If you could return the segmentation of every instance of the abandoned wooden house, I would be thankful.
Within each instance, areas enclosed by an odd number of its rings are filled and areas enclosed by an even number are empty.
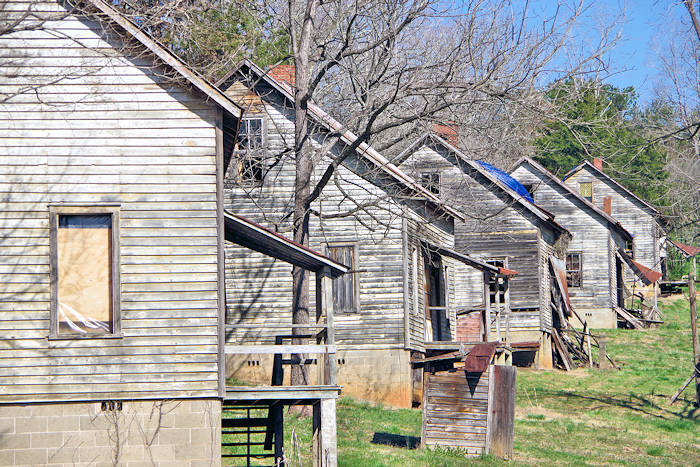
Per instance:
[[[626,285],[632,294],[655,307],[658,293],[657,280],[664,268],[665,254],[663,247],[665,236],[659,211],[653,206],[637,196],[603,171],[603,161],[596,157],[593,162],[585,161],[573,169],[563,178],[563,182],[578,192],[597,207],[608,213],[622,225],[633,237],[632,245],[627,248],[630,260],[634,260],[637,264],[629,262],[630,268],[624,272]],[[640,271],[635,274],[635,269]]]
[[[394,160],[399,168],[423,183],[445,202],[452,204],[464,214],[467,221],[455,221],[455,249],[461,253],[470,255],[487,263],[517,271],[518,275],[511,279],[507,291],[491,282],[491,305],[497,301],[509,303],[510,313],[501,315],[501,320],[491,324],[492,328],[499,324],[502,329],[509,329],[509,340],[513,347],[515,364],[535,364],[539,367],[550,368],[552,364],[551,330],[553,325],[552,294],[557,282],[552,280],[550,258],[564,260],[571,234],[554,220],[553,216],[534,204],[523,187],[508,175],[485,163],[469,160],[460,150],[436,134],[428,133],[416,141]],[[486,304],[478,292],[481,286],[480,276],[472,272],[462,278],[458,294],[458,313],[480,312]]]
[[[468,258],[453,251],[453,219],[462,217],[367,145],[362,144],[338,166],[332,181],[312,208],[310,245],[351,268],[351,272],[334,281],[336,340],[338,348],[338,380],[345,394],[404,407],[420,401],[420,381],[413,381],[410,358],[425,351],[426,342],[455,340],[458,285],[463,270],[473,268]],[[289,230],[295,172],[293,155],[294,117],[292,89],[286,84],[246,60],[219,83],[220,88],[245,108],[246,114],[238,141],[239,149],[226,166],[225,205],[273,230]],[[227,296],[228,343],[272,342],[280,329],[288,329],[292,319],[289,303],[281,299],[291,293],[292,279],[289,266],[236,248],[227,249],[227,290],[243,291]],[[318,180],[332,159],[356,140],[354,136],[314,104],[310,109],[316,164],[314,180]],[[272,362],[270,358],[243,355],[230,360],[231,375],[244,380],[263,381],[267,379]],[[497,267],[485,265],[493,275],[504,276]],[[342,139],[328,143],[334,133],[342,133]]]
[[[624,275],[627,264],[620,256],[628,254],[631,249],[633,237],[611,214],[598,207],[531,158],[525,157],[516,162],[509,173],[527,189],[537,205],[542,207],[556,216],[557,221],[564,225],[573,235],[566,254],[566,280],[571,303],[575,308],[579,316],[587,322],[589,328],[617,328],[617,308],[625,308]]]

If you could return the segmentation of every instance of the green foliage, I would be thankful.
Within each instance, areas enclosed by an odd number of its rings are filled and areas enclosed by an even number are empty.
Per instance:
[[[666,154],[659,146],[649,143],[644,129],[652,120],[656,123],[670,117],[666,108],[650,108],[643,112],[638,109],[635,90],[631,86],[623,89],[593,81],[581,82],[571,79],[554,87],[546,95],[553,106],[555,118],[548,119],[535,139],[536,159],[555,174],[562,175],[586,159],[598,157],[605,161],[604,171],[642,198],[657,205],[666,204],[666,181],[668,175],[665,169]]]
[[[189,0],[183,5],[179,2],[168,0],[157,2],[150,0],[137,0],[130,2],[124,2],[120,0],[114,5],[134,20],[142,29],[167,46],[190,66],[212,80],[218,79],[244,58],[250,58],[263,67],[283,60],[289,56],[289,40],[285,31],[274,28],[272,18],[256,11],[253,1],[247,0],[240,0],[216,2],[209,0]]]

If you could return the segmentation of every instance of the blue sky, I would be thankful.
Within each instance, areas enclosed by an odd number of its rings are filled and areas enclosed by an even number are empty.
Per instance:
[[[584,43],[591,47],[596,45],[599,39],[600,24],[615,24],[613,35],[619,32],[620,36],[613,49],[609,52],[610,76],[604,77],[604,81],[621,88],[633,86],[638,93],[640,103],[645,103],[652,99],[654,86],[659,78],[659,71],[655,66],[658,48],[668,41],[674,40],[671,24],[674,18],[683,17],[687,14],[680,0],[584,0],[584,10],[574,31],[576,44]],[[554,0],[529,0],[529,16],[534,25],[541,25],[541,19],[552,16],[558,3]],[[576,4],[578,0],[563,0],[565,8]],[[567,16],[572,11],[566,8],[561,16]],[[525,5],[525,0],[520,0],[520,6]]]

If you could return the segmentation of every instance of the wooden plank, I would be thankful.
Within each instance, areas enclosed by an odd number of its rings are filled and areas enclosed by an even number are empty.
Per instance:
[[[644,327],[642,323],[636,318],[624,309],[620,307],[615,307],[615,312],[629,323],[636,329],[643,329]]]
[[[494,365],[492,374],[493,380],[492,387],[493,395],[490,399],[490,407],[489,446],[488,451],[492,454],[501,458],[510,459],[513,455],[513,448],[514,426],[516,368],[511,366]]]
[[[293,353],[302,354],[306,353],[313,354],[318,354],[337,353],[337,349],[336,345],[285,345],[239,345],[227,344],[225,347],[226,354],[288,354]]]

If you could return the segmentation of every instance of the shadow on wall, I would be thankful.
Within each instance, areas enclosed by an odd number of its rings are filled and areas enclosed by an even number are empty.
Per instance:
[[[419,437],[379,432],[375,432],[370,443],[410,449],[417,449],[420,445],[421,438]]]

